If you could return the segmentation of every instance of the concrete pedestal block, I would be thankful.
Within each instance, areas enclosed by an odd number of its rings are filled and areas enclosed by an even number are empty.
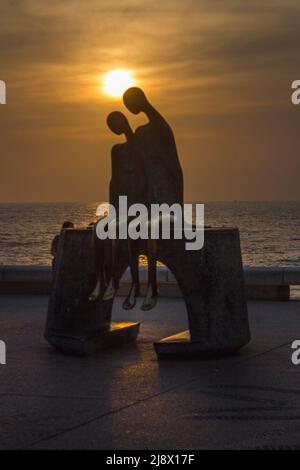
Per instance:
[[[185,353],[189,350],[193,356],[196,348],[203,356],[210,355],[223,355],[234,352],[247,344],[250,339],[250,335],[244,285],[239,233],[237,229],[222,228],[218,229],[206,228],[205,233],[205,241],[203,249],[198,251],[185,251],[185,240],[159,240],[159,259],[167,265],[174,275],[183,294],[187,310],[189,325],[189,333],[184,335],[180,346],[180,339],[176,339],[176,355],[182,345]],[[166,339],[155,345],[156,350],[159,357],[172,356],[174,349],[173,345],[170,349],[170,340]]]
[[[53,282],[49,301],[45,337],[51,345],[65,353],[74,354],[89,354],[110,345],[116,345],[119,339],[121,343],[135,339],[138,333],[138,323],[127,323],[111,326],[112,301],[103,301],[101,297],[93,303],[87,299],[96,284],[96,274],[92,240],[92,230],[67,229],[61,234],[58,249],[53,278]]]
[[[191,335],[189,330],[184,331],[166,338],[158,342],[154,343],[154,347],[157,354],[160,359],[188,359],[193,358],[206,359],[235,354],[241,347],[229,344],[223,346],[223,344],[219,347],[215,344],[205,344],[191,339]]]

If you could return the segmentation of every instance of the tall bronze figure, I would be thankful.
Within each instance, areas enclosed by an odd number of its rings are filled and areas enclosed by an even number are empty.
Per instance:
[[[141,161],[147,183],[145,194],[145,199],[149,212],[152,204],[161,204],[165,203],[169,205],[178,204],[183,205],[183,174],[179,160],[174,136],[171,128],[164,118],[150,103],[141,88],[134,87],[127,90],[123,97],[124,103],[128,110],[134,114],[138,114],[143,112],[150,121],[145,125],[138,127],[135,133],[135,151]],[[157,250],[157,243],[149,237],[147,250],[149,275],[147,296],[143,306],[145,310],[151,309],[155,305],[157,296],[156,272]],[[149,232],[151,231],[151,227],[149,223]]]

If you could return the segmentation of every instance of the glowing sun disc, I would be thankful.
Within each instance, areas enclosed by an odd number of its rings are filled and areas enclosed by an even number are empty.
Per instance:
[[[122,69],[114,70],[107,73],[104,77],[104,84],[103,89],[106,94],[112,97],[121,97],[126,90],[131,87],[135,85],[135,80],[134,80],[130,71]]]

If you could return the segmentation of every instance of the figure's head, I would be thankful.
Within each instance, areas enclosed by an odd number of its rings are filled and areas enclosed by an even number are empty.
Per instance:
[[[147,99],[144,93],[140,88],[136,87],[131,87],[133,88],[129,88],[124,94],[123,97],[123,101],[128,110],[134,114],[138,114],[141,112],[145,111],[146,108],[148,103]]]
[[[65,221],[62,225],[62,229],[74,228],[74,224],[70,221]]]
[[[118,135],[120,135],[127,132],[127,131],[130,127],[128,121],[126,117],[123,113],[117,111],[113,111],[115,112],[110,113],[107,118],[107,124],[110,130],[114,133]]]

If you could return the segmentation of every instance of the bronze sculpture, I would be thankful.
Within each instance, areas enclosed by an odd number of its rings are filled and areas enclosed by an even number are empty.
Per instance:
[[[129,265],[132,273],[132,286],[123,307],[132,308],[139,290],[138,269],[138,253],[147,254],[149,262],[148,292],[143,306],[146,311],[155,305],[157,293],[156,286],[156,260],[161,261],[173,274],[181,290],[185,303],[189,326],[187,331],[154,344],[158,357],[187,356],[222,356],[236,352],[250,340],[250,335],[244,286],[239,234],[238,229],[205,227],[205,246],[194,251],[186,250],[184,232],[181,238],[150,240],[136,244],[134,240],[124,243],[118,239],[111,250],[111,240],[97,239],[100,256],[95,260],[95,250],[91,243],[93,230],[67,229],[63,231],[60,238],[54,272],[53,288],[50,296],[45,336],[49,343],[65,353],[76,354],[90,354],[100,349],[136,339],[140,324],[131,322],[111,323],[113,300],[122,273]],[[118,207],[117,195],[127,195],[130,203],[141,202],[149,208],[154,204],[183,205],[183,180],[174,137],[171,129],[165,120],[149,102],[141,89],[131,88],[124,95],[124,104],[134,115],[144,111],[150,122],[140,127],[133,133],[125,116],[117,112],[110,115],[108,124],[113,132],[126,135],[126,142],[113,148],[113,175],[110,190],[110,201]],[[93,302],[87,299],[98,278],[98,291],[94,289],[95,298]],[[107,262],[106,255],[112,253],[112,259]],[[118,223],[129,223],[128,217]],[[152,224],[148,221],[147,228],[151,230]]]
[[[125,134],[126,139],[125,143],[115,145],[112,149],[112,177],[110,185],[110,202],[118,213],[119,196],[126,195],[128,199],[128,205],[143,203],[150,209],[152,204],[158,204],[167,203],[171,205],[175,203],[183,205],[183,177],[173,133],[167,122],[149,102],[141,89],[133,87],[127,90],[123,97],[125,106],[134,114],[144,112],[149,119],[149,123],[139,127],[134,134],[126,118],[121,112],[114,112],[109,115],[107,121],[109,129],[117,135]],[[146,297],[142,306],[142,310],[150,310],[155,306],[157,299],[157,287],[156,274],[157,252],[156,241],[151,239],[150,233],[151,229],[150,221],[148,221],[147,228],[149,235],[147,246],[148,270],[148,287]],[[138,241],[129,241],[128,245],[129,261],[132,279],[131,289],[123,305],[125,309],[133,308],[136,302],[136,298],[140,293],[138,269],[139,245]],[[117,264],[118,260],[119,240],[112,240],[111,254],[112,253],[110,278],[103,296],[103,300],[111,300],[115,295],[119,284]],[[99,270],[98,282],[93,292],[90,296],[90,300],[95,300],[102,292],[101,283],[104,277],[101,273],[101,262],[98,262]],[[121,224],[129,224],[130,218],[125,218],[115,221],[119,229]],[[101,256],[101,250],[97,247],[98,243],[95,237],[95,252],[97,257]]]

